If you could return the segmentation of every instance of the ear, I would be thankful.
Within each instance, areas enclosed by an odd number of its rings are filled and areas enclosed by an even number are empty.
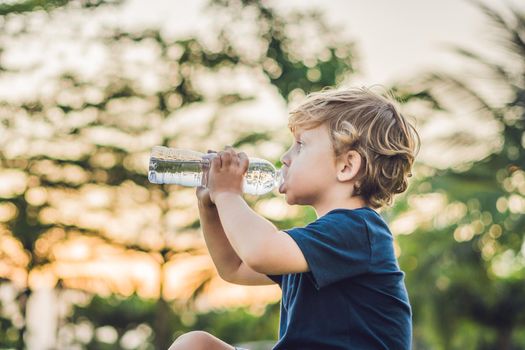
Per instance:
[[[336,166],[337,174],[337,179],[342,182],[350,181],[356,178],[359,171],[361,167],[362,160],[361,156],[356,150],[351,150],[339,156]]]

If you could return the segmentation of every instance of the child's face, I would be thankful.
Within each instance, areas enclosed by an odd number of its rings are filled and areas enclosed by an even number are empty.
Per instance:
[[[328,128],[324,125],[308,130],[298,129],[294,134],[294,143],[290,148],[281,158],[284,181],[279,190],[280,193],[285,193],[287,202],[289,204],[313,205],[322,202],[328,191],[336,182],[336,167],[334,161],[335,156],[332,148]]]

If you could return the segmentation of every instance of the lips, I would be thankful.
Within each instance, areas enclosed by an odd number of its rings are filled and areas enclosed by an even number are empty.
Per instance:
[[[279,187],[279,193],[283,193],[285,192],[285,188],[286,176],[287,175],[284,171],[282,174],[282,181]]]

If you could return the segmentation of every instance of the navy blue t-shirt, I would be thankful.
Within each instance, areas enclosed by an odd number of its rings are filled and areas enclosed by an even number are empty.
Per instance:
[[[403,350],[411,348],[412,328],[410,304],[404,282],[404,274],[399,268],[394,251],[392,234],[380,214],[368,207],[353,209],[334,209],[305,227],[297,227],[285,230],[296,242],[308,263],[310,271],[306,272],[281,275],[267,275],[282,288],[282,298],[280,308],[279,340],[273,350],[315,350],[356,349],[360,350],[375,349]]]

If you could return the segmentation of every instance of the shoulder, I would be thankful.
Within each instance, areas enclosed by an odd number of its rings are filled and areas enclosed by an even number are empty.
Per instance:
[[[323,219],[328,222],[339,222],[343,224],[349,222],[353,222],[361,224],[372,230],[379,228],[384,228],[389,229],[387,224],[379,212],[369,207],[360,207],[362,208],[350,209],[346,209],[342,208],[338,209],[334,209],[329,212],[319,219]]]
[[[353,209],[339,208],[331,210],[327,213],[312,223],[332,225],[336,227],[349,228],[349,224],[353,227],[357,226],[358,227],[366,228],[367,222],[371,219],[370,216],[378,216],[379,214],[372,209],[367,207]]]
[[[368,237],[371,243],[378,240],[386,239],[387,241],[392,240],[392,234],[387,224],[381,215],[375,210],[369,207],[360,207],[362,208],[350,209],[343,208],[333,209],[306,227],[327,229],[338,234],[343,237],[355,239],[360,233],[364,236]]]
[[[347,209],[342,208],[331,210],[324,215],[315,220],[304,227],[296,227],[285,231],[292,235],[296,234],[307,235],[309,239],[318,240],[337,240],[341,242],[352,240],[360,239],[364,242],[369,241],[369,232],[366,220],[365,210],[357,209]]]

